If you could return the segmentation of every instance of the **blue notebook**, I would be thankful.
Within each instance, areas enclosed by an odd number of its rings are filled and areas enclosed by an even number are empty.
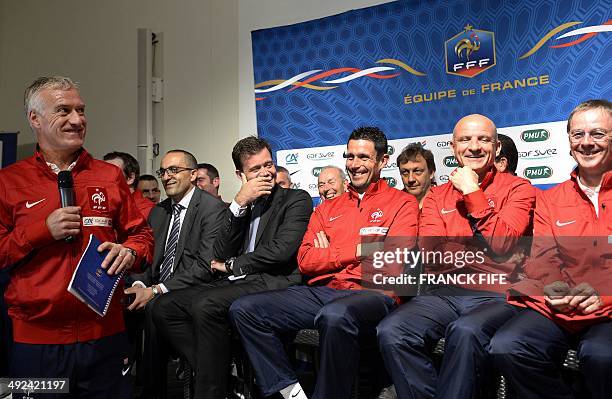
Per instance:
[[[68,291],[82,301],[94,311],[101,316],[105,316],[116,288],[123,275],[123,271],[115,275],[108,275],[106,269],[102,269],[101,265],[109,250],[98,252],[96,248],[103,243],[92,234],[90,234],[89,242],[73,274],[72,278],[68,287]]]

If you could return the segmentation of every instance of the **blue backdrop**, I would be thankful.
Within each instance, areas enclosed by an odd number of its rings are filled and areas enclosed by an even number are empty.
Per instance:
[[[612,98],[612,1],[481,0],[447,1],[398,1],[294,25],[254,31],[252,35],[258,131],[277,150],[344,144],[351,131],[359,125],[377,125],[392,139],[448,133],[461,116],[471,113],[484,113],[501,127],[565,120],[573,107],[587,98]]]

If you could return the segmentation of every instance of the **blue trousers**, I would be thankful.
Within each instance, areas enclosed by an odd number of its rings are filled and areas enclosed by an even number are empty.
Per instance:
[[[472,398],[481,381],[486,381],[490,368],[488,364],[488,345],[496,330],[500,327],[517,312],[516,308],[506,303],[504,296],[500,294],[481,291],[471,291],[456,287],[447,287],[442,289],[431,291],[436,296],[419,296],[398,308],[380,323],[377,329],[378,341],[383,359],[395,386],[399,399],[416,398]],[[445,352],[439,373],[434,366],[431,357],[432,352],[438,340],[445,337]]]
[[[491,342],[490,351],[494,362],[509,382],[519,398],[575,398],[574,393],[561,377],[561,366],[572,341],[578,343],[578,356],[583,374],[592,399],[610,398],[612,394],[612,321],[607,321],[591,326],[578,334],[571,334],[546,317],[531,309],[525,309],[498,331]]]
[[[65,378],[69,379],[69,394],[30,394],[31,398],[52,399],[56,398],[61,399],[83,398],[90,399],[132,399],[132,379],[129,373],[123,373],[124,360],[129,354],[129,345],[125,334],[121,333],[95,340],[70,344],[34,344],[14,343],[11,350],[10,371],[10,377]]]
[[[336,290],[328,287],[317,287],[295,286],[287,289],[250,295],[236,300],[230,308],[230,317],[241,338],[246,351],[255,370],[257,383],[265,396],[269,396],[298,381],[283,345],[283,337],[302,329],[318,329],[320,336],[320,368],[313,398],[326,399],[339,399],[350,398],[351,388],[359,363],[359,335],[369,333],[374,337],[376,325],[393,309],[395,303],[393,299],[377,292],[365,291]]]

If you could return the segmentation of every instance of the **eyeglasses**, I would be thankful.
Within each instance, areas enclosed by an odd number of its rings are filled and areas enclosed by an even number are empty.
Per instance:
[[[163,178],[163,176],[167,173],[169,177],[171,177],[183,171],[192,170],[194,170],[194,168],[188,168],[173,166],[169,166],[171,167],[165,168],[167,169],[161,168],[155,172],[159,178]]]
[[[595,129],[587,133],[582,130],[574,130],[569,132],[570,141],[573,143],[578,143],[584,139],[588,134],[594,142],[604,142],[608,140],[610,131],[607,131],[603,129]]]

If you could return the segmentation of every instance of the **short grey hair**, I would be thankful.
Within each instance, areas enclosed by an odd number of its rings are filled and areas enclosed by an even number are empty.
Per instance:
[[[72,81],[70,78],[62,76],[44,76],[36,79],[26,88],[24,95],[24,108],[27,116],[31,112],[29,111],[41,112],[41,107],[39,94],[43,90],[49,89],[58,90],[65,90],[63,91],[74,89],[78,90],[78,84]]]
[[[328,166],[324,166],[321,170],[321,172],[328,169],[334,169],[338,171],[340,176],[343,180],[347,180],[347,176],[344,170],[336,166],[332,165],[326,165]]]
[[[612,102],[604,99],[592,99],[581,103],[572,110],[568,118],[567,125],[567,131],[569,134],[572,120],[575,114],[581,112],[595,109],[599,109],[603,112],[607,112],[610,117],[612,117]]]

